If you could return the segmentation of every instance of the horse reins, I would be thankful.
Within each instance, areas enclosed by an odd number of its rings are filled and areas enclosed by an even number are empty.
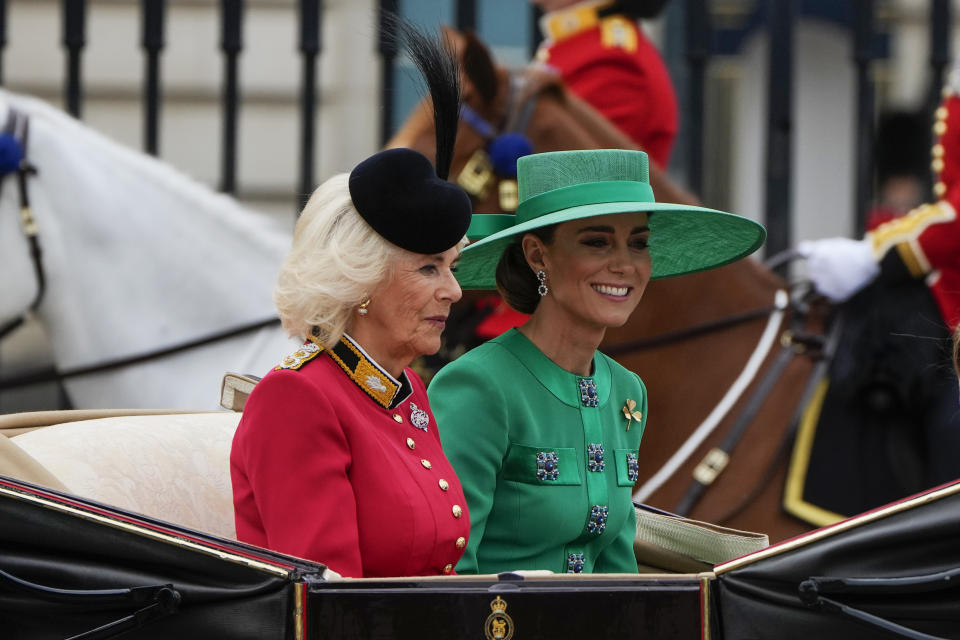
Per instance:
[[[165,357],[254,331],[279,324],[280,319],[275,317],[250,323],[169,347],[164,347],[140,354],[113,359],[101,363],[64,370],[48,370],[17,379],[0,379],[0,391],[46,382],[93,374],[143,363],[148,361]]]
[[[29,246],[29,251],[36,279],[37,285],[33,300],[22,314],[0,326],[0,341],[25,323],[28,317],[39,307],[46,293],[46,277],[42,257],[42,251],[36,223],[30,206],[27,185],[27,177],[36,173],[36,169],[29,163],[26,157],[29,128],[29,118],[11,107],[3,133],[16,137],[16,128],[21,128],[20,144],[24,153],[16,171],[20,205],[20,218],[21,228]],[[0,178],[0,187],[2,182],[5,175]]]
[[[706,491],[727,466],[733,450],[741,440],[784,372],[796,355],[803,353],[819,353],[819,362],[802,396],[808,397],[816,383],[824,374],[830,358],[835,348],[839,333],[839,323],[835,323],[827,337],[805,333],[800,328],[800,314],[794,314],[792,328],[781,334],[781,349],[740,412],[735,419],[729,432],[717,446],[711,449],[694,469],[691,482],[684,494],[672,511],[684,517],[689,514]],[[726,396],[704,422],[664,466],[637,491],[634,498],[642,500],[648,497],[672,476],[719,423],[726,411],[717,411],[724,403]],[[745,506],[746,498],[721,520],[716,520],[717,524],[722,524]],[[802,399],[797,412],[807,403]],[[775,465],[780,456],[779,452],[771,464]],[[731,388],[728,395],[738,386],[739,380]],[[768,348],[762,351],[764,356],[770,352]],[[758,344],[754,357],[761,351]],[[717,418],[711,423],[711,417]]]
[[[616,344],[601,348],[602,352],[611,357],[646,349],[659,347],[698,336],[703,334],[721,330],[760,318],[767,317],[783,308],[775,304],[771,306],[729,315],[715,320],[706,322],[681,329],[666,332],[653,336]]]

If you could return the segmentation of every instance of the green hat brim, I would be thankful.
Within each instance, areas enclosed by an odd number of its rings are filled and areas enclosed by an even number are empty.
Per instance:
[[[469,241],[478,241],[510,227],[515,220],[515,216],[511,214],[473,214],[466,234]]]
[[[649,218],[652,270],[651,279],[659,279],[706,270],[728,264],[746,256],[758,249],[765,242],[766,232],[762,225],[750,219],[712,209],[669,203],[637,202],[610,202],[582,205],[546,214],[495,233],[466,247],[462,252],[456,274],[457,279],[463,289],[496,289],[495,273],[496,267],[506,247],[519,235],[538,228],[575,220],[622,213],[645,212],[652,214]]]

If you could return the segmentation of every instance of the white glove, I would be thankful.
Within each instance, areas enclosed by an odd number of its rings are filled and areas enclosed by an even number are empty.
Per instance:
[[[875,278],[880,270],[875,258],[869,241],[865,239],[857,240],[840,237],[800,242],[797,248],[799,254],[807,259],[807,273],[818,292],[835,302],[841,302],[849,298]]]

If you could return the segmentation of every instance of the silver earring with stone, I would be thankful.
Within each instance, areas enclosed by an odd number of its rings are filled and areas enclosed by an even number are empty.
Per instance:
[[[546,296],[548,292],[548,288],[545,282],[546,278],[546,274],[543,270],[539,270],[536,275],[537,279],[539,283],[538,290],[538,294],[542,297]]]

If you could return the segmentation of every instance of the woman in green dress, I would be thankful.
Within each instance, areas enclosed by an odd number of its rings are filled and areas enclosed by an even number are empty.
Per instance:
[[[647,396],[641,379],[597,350],[607,328],[624,325],[636,307],[649,280],[716,267],[744,257],[762,245],[766,233],[757,222],[709,209],[655,202],[649,183],[647,154],[639,151],[591,150],[534,154],[518,160],[519,207],[513,223],[464,249],[456,277],[465,289],[497,289],[512,308],[532,315],[527,323],[479,346],[443,368],[433,380],[428,390],[444,449],[461,480],[471,516],[471,536],[456,570],[460,573],[494,573],[513,570],[545,569],[557,572],[637,572],[633,551],[635,516],[630,495],[639,473],[637,453],[646,420]]]

